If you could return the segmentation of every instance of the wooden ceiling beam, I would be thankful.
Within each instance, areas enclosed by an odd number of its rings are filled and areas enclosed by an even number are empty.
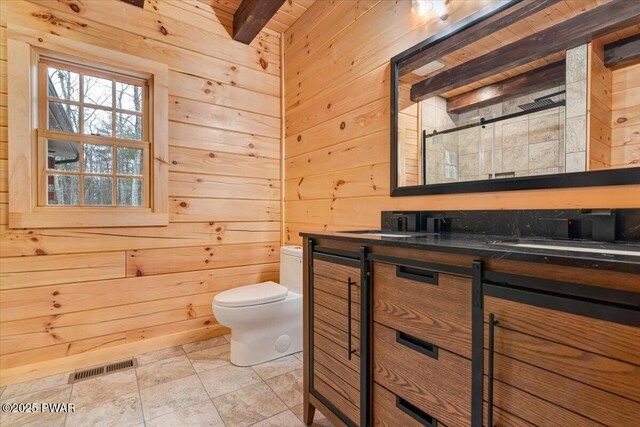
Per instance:
[[[451,113],[459,113],[474,108],[478,108],[500,102],[505,99],[525,93],[544,89],[565,84],[565,72],[566,68],[564,59],[562,60],[504,80],[452,97],[447,100],[447,111]]]
[[[233,20],[233,39],[249,45],[253,40],[280,8],[284,4],[285,0],[243,0],[235,14]]]
[[[609,44],[604,46],[604,53],[605,59],[604,63],[606,67],[612,67],[620,65],[624,65],[637,60],[640,60],[640,33]]]
[[[636,24],[640,19],[640,1],[614,0],[541,31],[445,71],[412,85],[410,99],[415,102],[420,101],[514,68],[540,58],[587,43],[591,40]]]
[[[412,72],[424,65],[439,59],[464,47],[478,40],[512,24],[520,20],[539,12],[552,5],[559,2],[561,0],[524,0],[478,23],[473,26],[446,39],[431,48],[428,48],[413,55],[399,64],[399,74],[404,75]]]
[[[144,7],[145,0],[120,0],[125,2],[141,8],[145,8]]]

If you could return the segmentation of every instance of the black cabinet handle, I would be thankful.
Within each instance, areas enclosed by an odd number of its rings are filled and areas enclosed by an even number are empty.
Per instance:
[[[438,286],[438,273],[433,271],[427,270],[404,266],[396,266],[396,277],[417,281],[434,285]]]
[[[432,417],[424,411],[418,408],[404,399],[396,396],[396,407],[410,416],[420,423],[422,425],[428,427],[436,427],[438,424],[437,420]]]
[[[434,359],[438,360],[438,347],[428,342],[412,336],[403,332],[396,331],[396,342],[410,348]]]
[[[350,278],[352,277],[348,277],[348,288],[347,305],[348,303],[347,309],[347,313],[348,343],[347,347],[348,349],[348,360],[351,360],[352,354],[356,351],[352,349],[352,342],[351,344],[352,333],[352,286],[357,283]]]
[[[488,344],[489,348],[488,355],[488,403],[487,426],[494,427],[493,420],[494,375],[494,345],[495,326],[500,322],[495,319],[494,313],[489,313],[489,334],[488,338],[489,342]]]

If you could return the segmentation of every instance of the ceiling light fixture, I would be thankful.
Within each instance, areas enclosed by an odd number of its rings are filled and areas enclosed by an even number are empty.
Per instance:
[[[433,9],[433,2],[430,0],[411,0],[411,12],[416,15],[421,16],[425,15]]]
[[[447,14],[447,0],[411,0],[411,12],[416,15],[421,16],[425,15],[431,11],[434,10],[437,16],[442,16]]]

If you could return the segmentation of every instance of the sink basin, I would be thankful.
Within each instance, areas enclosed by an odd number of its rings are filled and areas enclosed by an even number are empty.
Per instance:
[[[632,256],[640,257],[640,246],[631,246],[627,245],[621,246],[625,249],[613,249],[609,246],[615,246],[615,243],[607,244],[607,248],[602,247],[596,243],[591,242],[585,243],[570,242],[524,241],[516,240],[518,241],[498,241],[488,242],[492,245],[500,245],[514,247],[563,251],[617,255]]]
[[[363,235],[381,237],[407,238],[412,237],[419,237],[433,235],[437,235],[436,233],[414,232],[391,231],[373,230],[356,230],[354,231],[339,231],[339,233],[359,234]]]

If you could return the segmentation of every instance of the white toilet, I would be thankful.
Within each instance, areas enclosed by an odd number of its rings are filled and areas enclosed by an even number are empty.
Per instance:
[[[214,314],[219,323],[231,329],[230,361],[236,366],[250,366],[301,351],[303,338],[302,329],[302,289],[303,283],[302,246],[283,246],[280,251],[280,284],[270,281],[231,289],[215,295],[212,306]]]

